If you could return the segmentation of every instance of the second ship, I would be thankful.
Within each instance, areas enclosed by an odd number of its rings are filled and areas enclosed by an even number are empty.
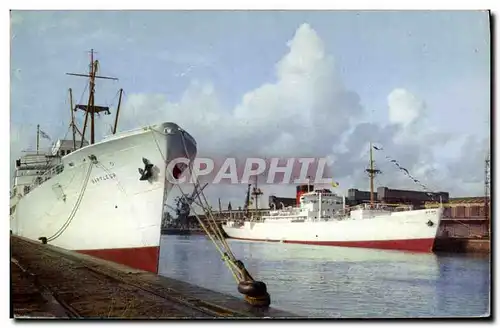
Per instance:
[[[345,197],[340,196],[328,190],[315,190],[308,187],[306,191],[297,195],[299,202],[299,206],[278,210],[272,210],[268,215],[260,217],[249,217],[243,220],[234,220],[230,219],[222,225],[224,231],[230,238],[253,241],[276,242],[328,246],[356,247],[419,252],[432,252],[438,230],[443,213],[443,208],[423,209],[414,209],[410,206],[400,206],[396,207],[380,203],[375,203],[373,195],[373,178],[379,171],[374,168],[372,157],[372,147],[370,144],[370,168],[366,170],[370,177],[371,201],[352,208],[345,207]]]

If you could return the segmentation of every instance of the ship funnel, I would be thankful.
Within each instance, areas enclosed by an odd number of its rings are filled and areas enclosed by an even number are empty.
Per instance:
[[[296,204],[297,206],[300,205],[300,198],[302,194],[309,192],[314,190],[314,185],[309,185],[305,184],[307,185],[298,185],[296,189]]]

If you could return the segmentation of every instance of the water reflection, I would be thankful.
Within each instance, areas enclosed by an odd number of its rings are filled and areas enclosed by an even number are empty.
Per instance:
[[[437,301],[437,313],[454,313],[458,316],[464,316],[476,314],[485,314],[489,308],[490,280],[490,270],[489,259],[484,257],[477,257],[454,255],[445,255],[438,258],[440,274],[435,284]],[[457,303],[462,304],[467,304],[467,308],[461,309],[457,307]]]
[[[487,311],[489,288],[489,268],[488,259],[451,256],[437,256],[433,254],[418,254],[364,249],[295,245],[290,244],[231,241],[230,245],[235,254],[242,260],[255,278],[265,281],[272,297],[273,306],[299,314],[312,317],[398,317],[480,315]],[[233,278],[210,241],[202,236],[164,236],[161,249],[160,274],[186,281],[208,288],[240,297]]]

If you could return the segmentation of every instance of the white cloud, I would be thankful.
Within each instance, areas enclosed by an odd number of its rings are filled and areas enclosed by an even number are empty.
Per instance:
[[[389,122],[396,124],[400,124],[405,127],[415,122],[423,113],[425,109],[425,104],[408,91],[402,88],[398,88],[393,90],[388,96],[389,114]]]
[[[194,81],[184,93],[179,102],[170,102],[161,95],[131,95],[127,103],[141,113],[141,118],[153,117],[157,120],[173,120],[185,127],[199,142],[200,155],[219,156],[314,156],[335,159],[332,172],[343,188],[355,187],[362,189],[367,187],[368,181],[364,170],[368,164],[367,144],[371,141],[383,145],[384,153],[375,153],[377,163],[385,173],[377,178],[378,184],[398,188],[421,189],[384,157],[389,156],[397,160],[415,176],[431,189],[447,190],[462,193],[461,182],[448,180],[452,175],[447,166],[435,162],[435,151],[445,147],[451,136],[440,132],[427,121],[427,109],[424,102],[405,88],[396,88],[387,97],[388,125],[381,126],[370,123],[360,123],[362,111],[357,94],[345,88],[337,71],[334,58],[325,52],[324,42],[308,24],[302,24],[288,43],[289,50],[276,65],[275,81],[267,82],[243,95],[239,104],[233,109],[222,108],[216,90],[212,84]],[[233,199],[227,189],[240,188],[239,194],[244,195],[244,186],[230,188],[213,186],[206,191]],[[477,163],[464,163],[460,153],[449,160],[459,162],[463,170],[481,170]],[[265,186],[266,196],[278,190],[293,196],[293,187]],[[137,122],[137,117],[133,111],[128,111],[126,121]],[[477,193],[481,189],[470,189],[469,195]]]
[[[131,94],[126,102],[121,121],[127,129],[138,123],[145,124],[163,120],[173,120],[192,133],[199,143],[200,153],[211,156],[260,156],[264,157],[277,156],[310,156],[325,157],[330,154],[334,145],[349,128],[351,123],[362,111],[357,94],[344,89],[335,66],[333,57],[325,53],[324,43],[308,24],[302,24],[288,43],[289,51],[277,64],[275,68],[276,81],[264,83],[259,87],[244,94],[239,104],[233,109],[223,108],[213,84],[194,80],[178,102],[173,102],[160,95]]]

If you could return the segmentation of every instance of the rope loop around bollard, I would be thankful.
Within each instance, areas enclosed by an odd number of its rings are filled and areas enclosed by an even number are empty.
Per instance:
[[[265,283],[260,281],[249,280],[251,281],[241,281],[238,285],[238,292],[244,295],[246,302],[253,306],[264,307],[268,307],[270,304],[270,296],[267,291],[267,287]]]

